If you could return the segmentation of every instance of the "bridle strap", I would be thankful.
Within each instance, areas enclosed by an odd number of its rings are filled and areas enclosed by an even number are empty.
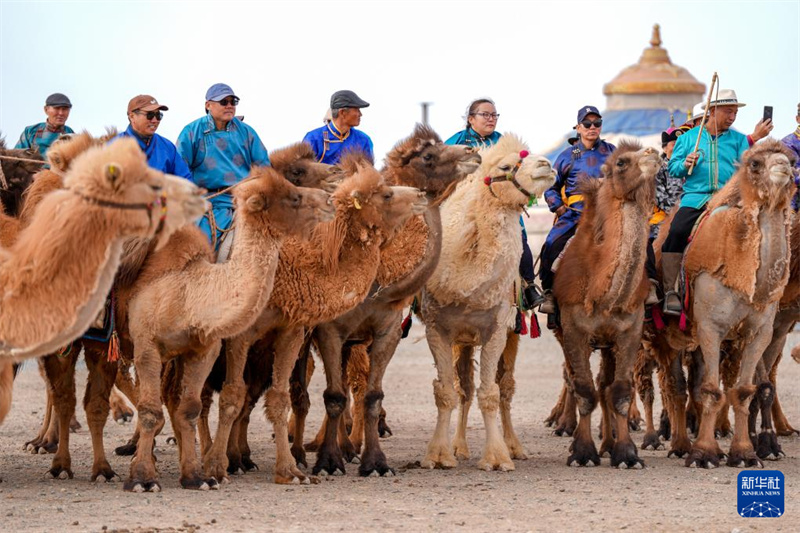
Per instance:
[[[156,229],[156,234],[160,233],[163,229],[167,214],[167,194],[163,191],[152,203],[130,203],[116,202],[92,197],[71,189],[69,190],[89,203],[102,207],[126,210],[145,210],[148,214],[150,221],[150,228],[154,223],[153,218],[156,208],[159,208],[159,216],[158,225]]]
[[[503,182],[510,182],[521,192],[527,197],[530,198],[534,196],[521,185],[516,178],[517,173],[521,167],[525,158],[530,154],[524,150],[519,153],[519,159],[513,168],[513,169],[503,176],[493,177],[494,178],[488,176],[484,178],[484,182],[488,187],[493,196],[497,197],[491,187],[492,183]]]

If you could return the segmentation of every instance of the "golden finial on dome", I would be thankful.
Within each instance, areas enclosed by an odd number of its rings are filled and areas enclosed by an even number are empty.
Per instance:
[[[659,47],[662,43],[660,33],[660,24],[654,24],[653,29],[652,36],[650,42],[651,46],[655,48]]]

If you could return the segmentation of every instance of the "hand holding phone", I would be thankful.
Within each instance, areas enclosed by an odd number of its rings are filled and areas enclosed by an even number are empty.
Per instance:
[[[763,115],[762,121],[772,120],[773,116],[773,107],[771,106],[764,106]]]

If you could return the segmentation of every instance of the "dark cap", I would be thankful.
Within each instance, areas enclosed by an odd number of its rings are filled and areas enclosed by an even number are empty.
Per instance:
[[[330,109],[357,108],[362,108],[369,107],[370,104],[357,96],[355,92],[348,90],[341,90],[336,92],[331,96],[330,105]]]
[[[577,114],[577,124],[583,121],[587,115],[591,114],[595,114],[602,118],[602,116],[596,107],[592,106],[585,106],[580,108]]]
[[[218,83],[213,85],[207,90],[205,100],[210,101],[218,102],[228,96],[232,96],[238,98],[230,86],[226,84],[222,83]]]
[[[67,96],[61,93],[53,93],[47,97],[45,104],[46,106],[59,107],[66,107],[71,108],[72,106],[71,102]]]
[[[152,111],[161,110],[165,111],[169,109],[167,106],[159,104],[155,98],[149,95],[138,95],[129,101],[127,113],[138,110],[149,112],[147,111]]]

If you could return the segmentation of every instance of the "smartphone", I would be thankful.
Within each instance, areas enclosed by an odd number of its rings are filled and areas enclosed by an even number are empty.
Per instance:
[[[771,120],[772,120],[773,116],[773,107],[771,106],[764,106],[763,117],[762,121]]]

